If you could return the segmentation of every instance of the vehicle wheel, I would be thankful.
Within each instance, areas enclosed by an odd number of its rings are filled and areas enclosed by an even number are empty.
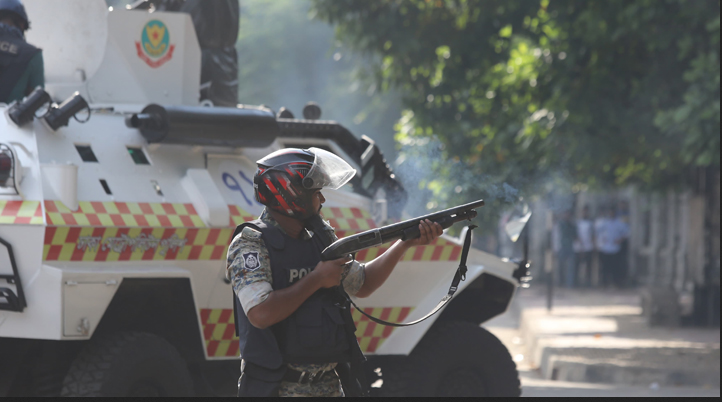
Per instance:
[[[92,340],[74,360],[64,380],[61,396],[163,396],[190,396],[193,390],[192,381],[185,362],[173,346],[161,337],[152,334],[137,332],[121,332],[95,340]]]
[[[385,396],[484,396],[518,397],[521,393],[520,382],[516,366],[505,346],[493,335],[486,330],[472,323],[451,321],[436,323],[420,342],[408,358],[393,365],[382,367],[383,384],[378,394]]]

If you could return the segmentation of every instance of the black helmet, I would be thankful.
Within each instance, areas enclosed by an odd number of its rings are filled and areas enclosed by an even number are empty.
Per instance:
[[[254,177],[254,191],[256,200],[273,210],[287,216],[299,219],[305,219],[318,212],[312,210],[312,196],[315,191],[324,188],[338,189],[350,180],[357,173],[349,164],[339,157],[327,151],[316,148],[304,149],[288,148],[274,152],[258,161],[258,169]]]
[[[0,0],[0,16],[5,16],[5,14],[10,14],[15,20],[23,25],[21,29],[25,32],[29,27],[30,23],[27,14],[23,5],[20,0]]]

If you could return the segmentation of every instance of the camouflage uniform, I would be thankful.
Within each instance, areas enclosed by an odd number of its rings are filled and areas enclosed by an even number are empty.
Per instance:
[[[228,250],[227,265],[227,275],[229,279],[245,313],[265,300],[273,289],[271,267],[268,252],[259,232],[247,226],[233,240]],[[279,392],[279,396],[343,396],[340,381],[330,377],[326,379],[322,378],[318,383],[312,385],[282,382]],[[344,288],[348,294],[355,295],[364,283],[365,276],[364,265],[356,261],[346,267],[342,277]],[[301,372],[305,371],[309,373],[332,370],[335,366],[335,362],[327,364],[288,364],[288,368]],[[251,269],[246,269],[243,253],[257,252],[259,262]],[[266,225],[278,227],[283,230],[265,209],[260,218]],[[312,235],[304,229],[301,235],[303,239],[309,239]],[[333,240],[337,239],[331,226],[326,222],[327,230],[332,234]]]
[[[312,385],[287,382],[282,382],[279,391],[279,397],[340,397],[344,396],[340,382],[337,378],[327,377],[329,378],[323,378],[317,383]]]

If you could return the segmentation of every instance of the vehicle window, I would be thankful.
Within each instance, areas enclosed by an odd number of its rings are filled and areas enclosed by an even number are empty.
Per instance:
[[[127,147],[128,152],[136,165],[151,165],[145,153],[141,147]]]
[[[92,149],[90,145],[78,145],[76,144],[75,146],[81,158],[84,162],[93,162],[97,163],[99,161],[98,160]]]

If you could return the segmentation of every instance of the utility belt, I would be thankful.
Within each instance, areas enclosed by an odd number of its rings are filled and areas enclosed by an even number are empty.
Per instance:
[[[328,380],[331,379],[340,379],[334,368],[326,371],[311,372],[303,371],[303,372],[291,369],[288,369],[282,380],[282,381],[287,382],[296,383],[304,385],[309,384],[316,384],[320,382],[324,379]]]
[[[318,384],[323,380],[328,380],[332,379],[341,380],[340,376],[335,369],[316,372],[298,371],[288,368],[285,364],[276,369],[270,369],[242,360],[241,365],[241,376],[238,383],[238,397],[277,397],[281,382],[287,382],[308,385]]]

